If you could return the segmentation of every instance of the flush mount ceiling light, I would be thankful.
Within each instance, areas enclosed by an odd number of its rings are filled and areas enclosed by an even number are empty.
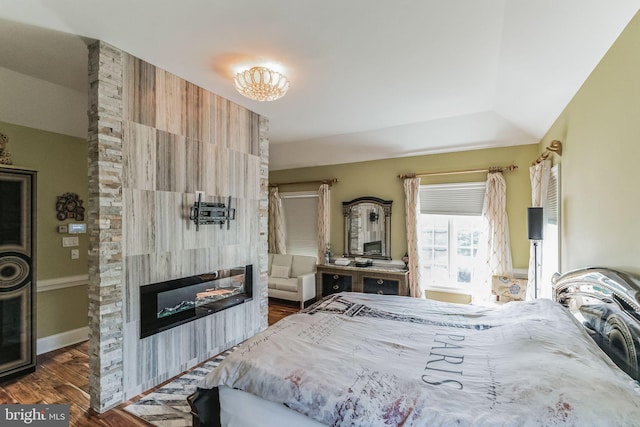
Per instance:
[[[289,87],[289,82],[285,75],[265,67],[253,67],[237,73],[234,79],[234,84],[239,93],[248,98],[259,101],[272,101],[280,98],[285,95]]]

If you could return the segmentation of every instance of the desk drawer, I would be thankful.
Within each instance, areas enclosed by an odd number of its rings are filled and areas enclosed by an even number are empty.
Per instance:
[[[345,291],[352,292],[352,276],[326,273],[322,273],[322,296]]]
[[[368,293],[373,293],[389,295],[398,295],[399,281],[395,280],[385,279],[370,277],[363,277],[363,292]]]

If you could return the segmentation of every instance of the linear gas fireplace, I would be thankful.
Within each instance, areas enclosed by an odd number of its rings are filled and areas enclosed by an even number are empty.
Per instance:
[[[188,277],[142,286],[140,290],[141,318],[141,330],[140,339],[196,319],[243,303],[252,299],[252,264],[247,266],[215,271]]]

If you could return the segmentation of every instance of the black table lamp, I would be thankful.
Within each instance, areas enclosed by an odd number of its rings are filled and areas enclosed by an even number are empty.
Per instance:
[[[537,262],[538,242],[543,240],[543,207],[530,207],[527,209],[528,231],[528,239],[533,241],[534,249],[534,298],[537,299],[538,280],[538,267]]]

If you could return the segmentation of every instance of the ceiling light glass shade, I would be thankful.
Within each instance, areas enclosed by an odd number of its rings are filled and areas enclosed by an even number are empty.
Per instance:
[[[289,80],[283,75],[270,69],[263,67],[254,67],[236,74],[234,80],[234,84],[239,93],[251,99],[259,101],[272,101],[280,98],[285,95],[289,87]]]

